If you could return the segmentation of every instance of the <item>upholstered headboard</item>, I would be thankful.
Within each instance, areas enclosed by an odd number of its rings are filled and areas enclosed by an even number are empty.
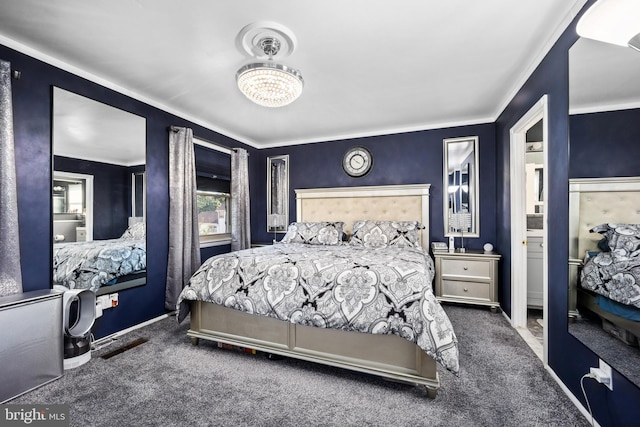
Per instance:
[[[299,189],[295,190],[296,195],[297,221],[343,221],[345,225],[345,232],[350,235],[353,223],[358,220],[395,220],[402,221],[413,220],[421,222],[425,227],[421,232],[421,245],[428,251],[430,241],[429,232],[429,198],[430,184],[420,184],[416,185],[402,185]]]
[[[589,230],[595,226],[604,223],[623,223],[640,224],[640,176],[624,178],[609,178],[571,179],[569,185],[569,201],[570,207],[569,216],[570,220],[569,229],[570,246],[569,253],[569,258],[583,259],[586,250],[597,250],[597,242],[603,237],[596,233],[590,233]]]

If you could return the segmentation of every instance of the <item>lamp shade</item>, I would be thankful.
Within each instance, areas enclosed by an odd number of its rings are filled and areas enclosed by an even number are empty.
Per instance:
[[[579,21],[576,28],[578,36],[627,47],[627,45],[636,49],[640,49],[640,1],[636,0],[597,0],[583,15]]]

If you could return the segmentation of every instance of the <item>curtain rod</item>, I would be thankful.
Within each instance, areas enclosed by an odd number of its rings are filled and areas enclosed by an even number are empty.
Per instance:
[[[236,151],[236,149],[230,149],[207,140],[194,135],[193,139],[193,143],[198,145],[218,151],[227,154],[231,154],[231,150]]]
[[[193,135],[194,143],[195,144],[208,148],[227,154],[231,154],[231,151],[237,151],[237,148],[229,148],[218,144],[201,137]],[[174,132],[179,132],[182,127],[172,125],[168,127],[168,130]]]

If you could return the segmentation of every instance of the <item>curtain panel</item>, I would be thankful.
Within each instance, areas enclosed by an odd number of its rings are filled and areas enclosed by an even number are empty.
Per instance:
[[[170,198],[169,215],[169,249],[167,269],[167,280],[165,298],[165,308],[169,310],[175,310],[178,297],[182,290],[201,263],[200,254],[196,184],[195,159],[193,141],[193,132],[190,128],[171,127],[169,131],[169,193]]]
[[[250,222],[249,180],[248,171],[248,154],[246,150],[239,148],[235,148],[231,154],[231,228],[232,232],[231,251],[246,249],[251,247]]]
[[[0,237],[0,296],[4,296],[22,292],[22,277],[21,273],[17,194],[14,136],[13,125],[11,76],[11,67],[9,62],[0,60],[0,183]]]

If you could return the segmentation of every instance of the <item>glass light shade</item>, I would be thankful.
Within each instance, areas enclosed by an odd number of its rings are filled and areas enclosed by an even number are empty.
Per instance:
[[[236,75],[237,85],[241,92],[249,99],[257,104],[267,107],[281,107],[289,104],[298,98],[302,91],[304,83],[301,75],[298,71],[282,65],[273,63],[251,63],[239,69]]]
[[[622,46],[630,46],[633,38],[640,33],[640,1],[636,0],[597,0],[583,15],[578,23],[576,28],[577,32],[580,36]]]

